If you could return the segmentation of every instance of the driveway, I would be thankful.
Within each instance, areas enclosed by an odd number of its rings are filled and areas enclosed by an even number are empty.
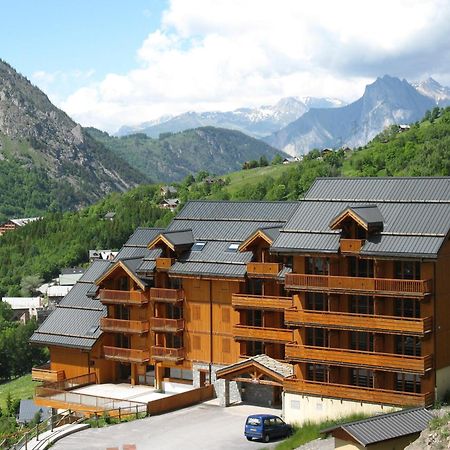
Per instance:
[[[227,450],[234,449],[251,449],[258,450],[274,448],[278,442],[266,444],[259,442],[246,440],[243,433],[245,419],[248,415],[260,412],[279,415],[282,411],[246,405],[240,405],[224,408],[217,406],[217,401],[213,400],[202,404],[180,410],[127,423],[96,429],[89,429],[69,436],[54,444],[53,450],[92,450],[112,448],[116,447],[121,450],[128,444],[134,444],[137,450],[186,450],[219,449]]]

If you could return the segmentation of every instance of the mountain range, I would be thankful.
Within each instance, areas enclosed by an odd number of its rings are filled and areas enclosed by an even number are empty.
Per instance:
[[[405,80],[385,75],[366,87],[363,96],[356,101],[343,107],[331,109],[311,109],[295,121],[264,139],[267,143],[292,155],[304,154],[313,148],[362,147],[390,124],[407,124],[421,119],[427,110],[431,109],[437,105],[436,100],[431,96],[425,96]]]
[[[121,127],[115,135],[123,136],[135,133],[144,133],[150,137],[157,138],[161,133],[170,132],[177,132],[200,127],[211,126],[236,130],[256,138],[261,138],[281,129],[300,117],[311,108],[333,108],[342,106],[346,103],[338,99],[333,98],[301,97],[287,97],[282,99],[274,105],[267,105],[254,108],[242,108],[226,112],[215,111],[211,112],[188,112],[175,116],[163,116],[151,122],[145,122],[135,127],[125,126]]]

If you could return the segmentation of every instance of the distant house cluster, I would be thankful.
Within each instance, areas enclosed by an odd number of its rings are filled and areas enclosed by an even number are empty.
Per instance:
[[[160,196],[163,198],[159,204],[159,208],[169,210],[173,213],[179,205],[180,203],[179,198],[176,198],[178,191],[176,187],[171,185],[164,185],[166,186],[161,186],[160,191]]]

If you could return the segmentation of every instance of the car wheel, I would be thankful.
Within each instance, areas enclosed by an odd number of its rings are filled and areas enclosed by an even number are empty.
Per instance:
[[[265,434],[263,437],[263,441],[266,443],[268,443],[270,441],[270,437],[269,434]]]
[[[253,440],[252,439],[252,437],[248,436],[246,436],[246,439],[249,441]]]

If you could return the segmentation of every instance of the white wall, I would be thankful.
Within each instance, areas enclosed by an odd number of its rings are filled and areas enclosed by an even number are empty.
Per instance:
[[[399,409],[390,406],[336,399],[325,398],[288,393],[284,393],[283,404],[283,414],[286,421],[290,423],[296,423],[301,424],[308,421],[313,422],[318,422],[327,419],[335,419],[348,416],[352,414],[361,413],[367,414],[386,413],[394,411]]]

